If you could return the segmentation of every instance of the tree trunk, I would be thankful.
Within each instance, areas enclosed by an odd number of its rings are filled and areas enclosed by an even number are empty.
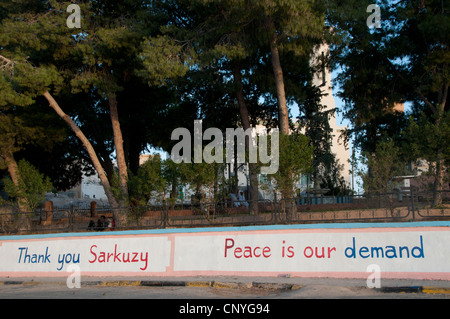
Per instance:
[[[116,153],[117,162],[119,171],[119,186],[121,192],[119,202],[121,207],[125,207],[128,201],[128,188],[127,184],[128,180],[128,175],[124,152],[122,132],[121,131],[118,113],[116,95],[113,93],[108,94],[108,98],[110,110],[110,114],[112,125],[114,137],[114,142]]]
[[[287,103],[285,95],[285,90],[283,74],[278,48],[277,41],[277,37],[272,17],[267,17],[267,25],[268,31],[271,35],[270,43],[271,55],[271,61],[275,79],[278,106],[279,126],[280,132],[283,134],[289,134],[289,115],[287,107]]]
[[[272,17],[268,16],[266,20],[266,26],[271,37],[270,39],[271,61],[275,79],[276,90],[277,94],[278,112],[280,133],[288,135],[290,134],[289,121],[289,115],[287,107],[283,74],[277,42],[278,39]],[[282,190],[282,199],[285,203],[282,206],[286,207],[287,216],[290,217],[295,211],[294,193],[292,189],[288,190]],[[290,173],[290,178],[292,178],[292,174]]]
[[[10,152],[5,152],[3,155],[5,161],[7,166],[8,172],[10,176],[12,181],[16,187],[19,187],[19,172],[17,163],[14,158],[13,154]]]
[[[119,204],[112,192],[110,184],[106,175],[102,167],[95,151],[92,145],[81,130],[76,124],[60,107],[56,101],[48,91],[45,91],[43,94],[49,103],[51,108],[66,122],[85,147],[92,162],[97,172],[111,208],[115,209],[119,207]]]
[[[436,117],[436,121],[435,126],[438,128],[439,132],[442,132],[442,128],[441,124],[445,114],[445,110],[449,88],[449,84],[447,81],[441,88],[438,93],[438,100],[436,105],[433,105],[422,93],[418,87],[416,90],[424,103],[430,108]],[[443,149],[439,148],[437,151],[437,156],[435,170],[435,178],[433,190],[433,202],[432,206],[434,207],[438,206],[442,204],[442,194],[444,182],[445,167],[444,166],[445,164],[442,158],[443,153]]]
[[[250,124],[249,113],[245,101],[242,87],[241,74],[241,69],[236,65],[233,69],[233,73],[236,86],[236,96],[238,103],[241,118],[244,130],[246,130],[251,127]],[[259,212],[258,207],[258,163],[249,163],[249,169],[250,191],[250,201],[249,206],[250,214],[256,215]],[[245,144],[246,142],[246,150],[249,151],[250,139],[246,134]]]
[[[27,201],[27,200],[19,195],[16,195],[17,204],[19,210],[17,230],[27,230],[25,231],[31,230],[32,224],[31,219],[31,215],[30,213],[32,210]],[[8,172],[10,175],[12,181],[16,187],[20,194],[23,190],[20,189],[20,174],[16,160],[15,160],[12,152],[8,151],[3,156],[7,165]]]
[[[445,162],[443,158],[443,149],[439,148],[437,151],[437,155],[435,177],[433,195],[433,202],[432,206],[434,207],[442,205],[442,193],[444,186]],[[437,117],[436,121],[436,125],[439,129],[440,132],[442,132],[442,122],[444,118],[446,102],[448,93],[448,85],[446,85],[441,91],[439,95],[439,102],[436,108]]]
[[[435,207],[442,205],[442,194],[444,183],[444,176],[445,168],[444,161],[445,160],[441,159],[442,155],[442,150],[441,148],[438,152],[438,160],[436,161],[435,172],[435,177],[433,193],[433,201],[432,206]]]
[[[19,190],[20,184],[20,174],[16,160],[15,160],[12,152],[8,151],[3,154],[4,159],[6,163],[8,172],[12,181],[18,190]],[[29,212],[30,208],[27,204],[25,200],[19,196],[17,198],[16,197],[18,206],[20,212]]]

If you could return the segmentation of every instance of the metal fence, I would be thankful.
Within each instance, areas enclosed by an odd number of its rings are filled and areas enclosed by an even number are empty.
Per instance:
[[[412,194],[408,193],[394,193],[375,195],[329,196],[293,198],[274,201],[265,200],[253,201],[234,201],[228,200],[214,203],[202,202],[194,204],[166,204],[141,207],[131,207],[113,210],[107,207],[97,208],[80,208],[73,205],[59,208],[43,209],[33,212],[18,212],[12,207],[0,207],[0,235],[13,234],[97,231],[136,229],[146,229],[196,227],[256,225],[302,223],[379,222],[433,220],[441,220],[450,219],[450,191],[441,192],[443,200],[442,205],[432,208],[433,198],[433,193],[424,192]],[[117,222],[117,217],[122,219]]]

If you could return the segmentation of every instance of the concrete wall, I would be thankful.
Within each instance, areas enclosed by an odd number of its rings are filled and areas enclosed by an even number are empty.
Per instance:
[[[447,246],[450,241],[450,222],[416,222],[410,223],[282,225],[272,226],[233,227],[110,232],[55,234],[0,237],[0,276],[18,277],[35,276],[67,276],[71,265],[79,266],[82,275],[109,276],[174,276],[215,275],[252,276],[276,276],[285,275],[307,277],[367,278],[369,265],[377,265],[381,271],[381,278],[450,279],[450,251]]]

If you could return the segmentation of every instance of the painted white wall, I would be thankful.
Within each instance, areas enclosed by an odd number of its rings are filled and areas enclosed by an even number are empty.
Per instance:
[[[354,278],[368,278],[369,265],[377,265],[382,278],[438,279],[450,280],[450,251],[446,248],[450,239],[449,222],[444,222],[419,223],[389,224],[371,224],[361,227],[355,224],[341,224],[339,228],[327,225],[316,227],[301,225],[231,228],[210,229],[206,232],[191,228],[180,233],[176,230],[158,230],[73,234],[26,236],[4,236],[0,238],[0,275],[9,277],[44,276],[68,276],[68,267],[72,265],[79,266],[80,274],[106,276],[137,276],[186,276],[199,275],[276,276],[289,273],[293,276]]]

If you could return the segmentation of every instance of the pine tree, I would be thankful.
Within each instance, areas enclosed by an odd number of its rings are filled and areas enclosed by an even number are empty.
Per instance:
[[[450,81],[449,62],[449,39],[450,21],[448,13],[448,5],[439,0],[413,2],[398,2],[382,1],[380,5],[382,14],[381,28],[369,29],[366,22],[367,16],[363,9],[370,3],[352,2],[344,4],[330,1],[331,5],[329,19],[332,26],[343,34],[344,42],[334,49],[335,64],[342,67],[341,75],[338,79],[342,88],[341,96],[347,104],[345,116],[353,122],[354,129],[366,151],[374,152],[383,132],[399,141],[402,126],[398,124],[403,122],[401,116],[395,116],[393,109],[396,103],[413,102],[413,110],[424,111],[427,121],[435,125],[435,142],[441,139],[444,129],[442,125],[448,111],[448,89]],[[434,198],[433,205],[439,205],[442,201],[441,192],[443,188],[445,169],[444,143],[431,143],[433,148],[423,145],[427,150],[423,155],[429,158],[434,164]]]
[[[85,147],[98,174],[112,208],[126,205],[128,195],[127,182],[127,169],[117,99],[118,92],[122,91],[121,80],[135,74],[154,86],[157,82],[164,83],[169,79],[183,74],[185,67],[178,53],[179,46],[175,45],[171,39],[163,36],[158,37],[159,25],[152,25],[153,14],[148,4],[141,2],[132,2],[122,3],[118,1],[105,3],[93,2],[81,3],[82,20],[81,29],[71,29],[67,27],[65,10],[69,2],[42,1],[38,4],[28,6],[8,7],[8,14],[2,21],[2,29],[0,39],[6,59],[14,62],[13,78],[21,84],[23,88],[13,88],[19,97],[32,99],[39,95],[45,97],[52,108],[69,126]],[[112,192],[110,183],[94,146],[75,121],[64,111],[57,101],[57,96],[69,93],[74,94],[89,93],[86,95],[97,94],[97,102],[107,101],[119,171],[121,195],[117,198]],[[117,212],[116,220],[119,226],[124,217],[122,213]]]

